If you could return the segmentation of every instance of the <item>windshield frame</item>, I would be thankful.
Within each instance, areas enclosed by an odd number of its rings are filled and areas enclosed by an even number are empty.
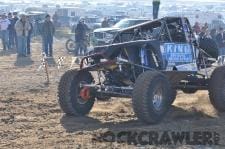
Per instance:
[[[147,20],[142,19],[144,20],[140,19],[141,20],[136,19],[138,20],[132,19],[134,20],[128,19],[124,19],[120,21],[113,26],[113,28],[120,28],[121,29],[126,28],[139,24],[149,21],[146,19]],[[135,23],[138,22],[140,23]]]

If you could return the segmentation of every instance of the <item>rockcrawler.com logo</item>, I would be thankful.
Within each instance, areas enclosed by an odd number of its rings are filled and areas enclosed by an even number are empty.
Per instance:
[[[139,132],[131,131],[123,131],[115,133],[111,131],[106,132],[99,135],[97,140],[107,142],[126,143],[129,145],[180,145],[208,145],[210,146],[215,145],[219,145],[220,138],[220,134],[216,132],[202,131],[196,131],[192,132],[184,131],[179,132],[171,131],[158,132],[156,131],[143,131]]]

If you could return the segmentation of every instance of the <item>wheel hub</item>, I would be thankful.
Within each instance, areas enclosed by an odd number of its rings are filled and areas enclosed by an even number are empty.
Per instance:
[[[156,89],[153,95],[153,105],[156,110],[160,110],[161,108],[162,101],[163,97],[162,93],[162,89],[158,88],[159,89]]]
[[[80,92],[80,96],[82,99],[87,101],[88,100],[91,98],[90,93],[90,88],[89,87],[85,87],[83,88],[82,88]]]

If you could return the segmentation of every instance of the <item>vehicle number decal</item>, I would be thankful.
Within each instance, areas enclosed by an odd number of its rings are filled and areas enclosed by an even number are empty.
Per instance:
[[[170,63],[188,63],[193,62],[193,50],[191,45],[189,44],[182,44],[168,43],[164,43],[161,47],[161,51],[164,58]]]

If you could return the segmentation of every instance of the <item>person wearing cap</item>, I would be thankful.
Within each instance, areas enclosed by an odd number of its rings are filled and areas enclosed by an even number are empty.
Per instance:
[[[46,56],[51,57],[53,56],[53,38],[55,31],[55,27],[52,21],[51,22],[51,18],[50,15],[46,15],[45,20],[41,28],[41,32],[42,36],[43,44],[44,51]]]
[[[5,13],[4,15],[3,13],[2,18],[0,21],[0,26],[2,37],[3,50],[5,50],[9,49],[9,35],[8,28],[10,24],[10,22],[7,17]]]
[[[152,5],[153,3],[153,19],[157,19],[158,17],[159,8],[160,4],[160,0],[153,0]]]
[[[21,14],[20,19],[16,22],[15,26],[17,37],[18,42],[18,46],[17,53],[18,51],[18,56],[25,57],[27,56],[27,41],[28,33],[31,28],[29,22],[28,22],[25,14]]]

